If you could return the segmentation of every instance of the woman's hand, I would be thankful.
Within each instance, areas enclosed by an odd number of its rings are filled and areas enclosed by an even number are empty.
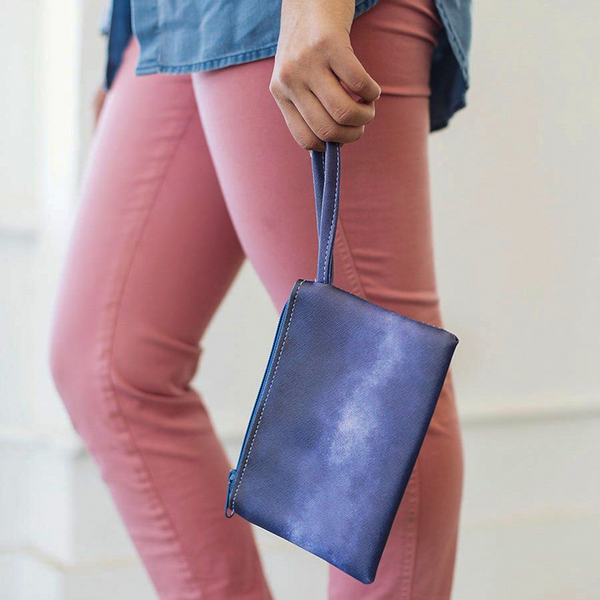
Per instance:
[[[374,101],[380,97],[381,89],[365,70],[353,52],[349,35],[354,16],[355,0],[283,0],[279,41],[270,89],[282,112],[289,129],[299,145],[305,149],[324,151],[324,141],[347,143],[357,141],[363,134],[366,126],[375,116]],[[360,99],[355,100],[347,90]]]

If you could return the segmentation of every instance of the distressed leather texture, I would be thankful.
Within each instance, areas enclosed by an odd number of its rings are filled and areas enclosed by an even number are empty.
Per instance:
[[[326,560],[363,583],[372,583],[396,513],[407,485],[443,385],[458,339],[447,331],[401,316],[331,285],[333,242],[339,202],[340,150],[338,144],[327,144],[326,154],[312,153],[319,239],[318,280],[299,280],[295,285],[281,317],[272,353],[250,422],[237,467],[230,474],[226,514],[236,514]]]

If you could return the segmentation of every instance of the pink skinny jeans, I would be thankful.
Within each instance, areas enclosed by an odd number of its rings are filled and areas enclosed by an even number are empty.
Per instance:
[[[51,351],[51,365],[56,384],[75,426],[97,462],[140,555],[162,600],[270,600],[250,526],[240,518],[225,519],[223,513],[227,476],[230,467],[200,397],[189,385],[197,367],[203,333],[247,256],[280,310],[296,278],[313,278],[316,266],[316,226],[309,155],[295,144],[268,89],[273,60],[269,59],[193,76],[133,76],[138,51],[132,43],[104,108],[94,142],[58,304]],[[336,241],[336,285],[392,310],[432,324],[441,325],[434,274],[428,189],[427,139],[430,61],[440,23],[431,0],[384,0],[354,23],[352,41],[356,54],[383,89],[376,117],[360,141],[344,147],[339,232]],[[462,482],[462,452],[453,391],[448,379],[389,539],[375,583],[367,587],[331,567],[329,600],[448,600],[451,590]]]

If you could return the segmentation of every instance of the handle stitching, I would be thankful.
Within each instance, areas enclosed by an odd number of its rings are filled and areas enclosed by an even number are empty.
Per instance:
[[[293,301],[289,320],[278,357],[271,382],[262,407],[256,429],[253,436],[240,478],[240,479],[233,497],[232,504],[232,511],[235,512],[235,504],[237,495],[243,479],[250,456],[258,431],[260,427],[264,411],[269,398],[270,394],[285,345],[291,324],[299,291],[304,281],[302,281],[298,286]]]
[[[337,211],[338,200],[339,180],[340,155],[339,144],[336,148],[336,186],[334,198],[334,204],[331,224],[330,228],[326,248],[326,252],[325,259],[323,267],[323,279],[326,280],[326,269],[328,261],[330,250],[330,242],[334,224]]]
[[[320,237],[321,224],[323,208],[323,204],[325,187],[325,154],[323,151],[322,155],[323,173],[322,185],[320,209],[319,221],[317,224],[317,232]],[[317,275],[318,277],[318,272]]]

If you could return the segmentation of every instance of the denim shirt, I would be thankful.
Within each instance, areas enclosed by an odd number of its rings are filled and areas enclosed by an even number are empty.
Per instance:
[[[107,69],[107,88],[111,83],[132,30],[140,43],[140,56],[136,71],[138,75],[157,73],[183,73],[212,70],[274,56],[276,51],[280,20],[281,0],[139,0],[113,0],[110,22]],[[471,39],[471,0],[434,0],[444,26],[440,33],[436,50],[432,60],[430,111],[432,131],[445,127],[453,114],[466,105],[465,95],[469,85],[468,59]],[[356,0],[355,18],[376,4],[379,0]]]

